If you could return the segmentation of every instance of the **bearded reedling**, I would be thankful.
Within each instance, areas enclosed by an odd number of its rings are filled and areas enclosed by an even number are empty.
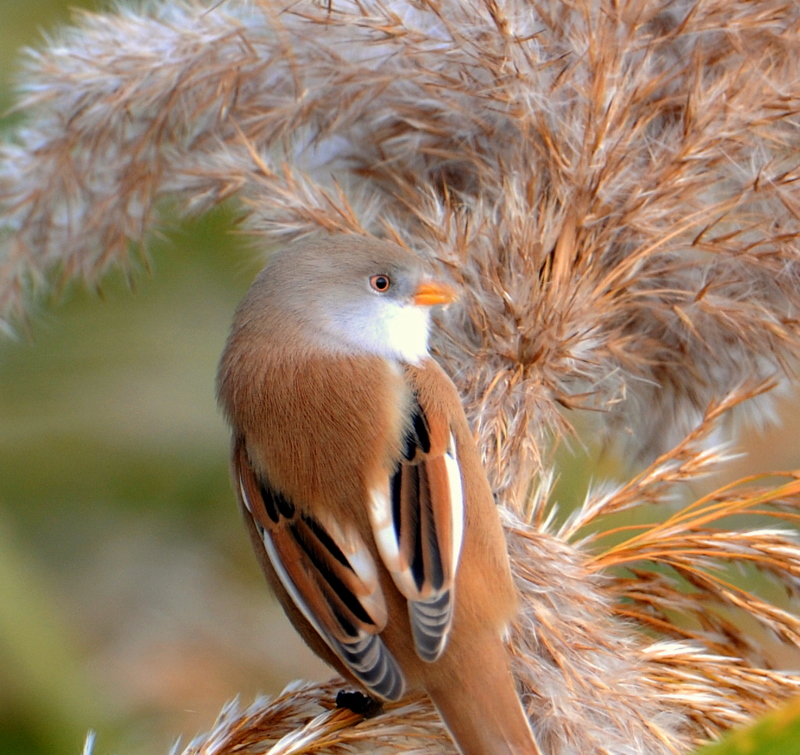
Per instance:
[[[349,235],[313,241],[274,256],[241,303],[219,369],[219,397],[233,431],[233,474],[252,541],[268,579],[296,628],[317,654],[375,698],[392,701],[422,687],[429,695],[462,753],[469,755],[540,753],[518,698],[503,639],[517,603],[500,519],[455,387],[428,353],[429,308],[455,299],[452,288],[427,276],[417,257],[391,244]]]

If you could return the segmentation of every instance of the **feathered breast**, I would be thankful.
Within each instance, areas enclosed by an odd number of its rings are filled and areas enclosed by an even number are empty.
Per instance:
[[[402,452],[411,395],[400,371],[381,358],[333,356],[283,359],[279,354],[241,355],[234,351],[225,355],[220,370],[220,397],[231,424],[241,432],[253,461],[269,475],[271,483],[287,495],[299,501],[312,501],[334,513],[352,517],[353,497],[371,489],[393,469]]]

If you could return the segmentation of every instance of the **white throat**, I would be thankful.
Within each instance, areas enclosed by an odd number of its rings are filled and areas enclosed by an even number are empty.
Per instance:
[[[329,323],[330,330],[350,347],[362,352],[412,364],[418,364],[429,355],[428,346],[428,339],[430,320],[430,310],[426,307],[406,305],[384,300],[377,307],[359,308],[344,314],[340,313],[335,322]]]
[[[416,365],[429,355],[428,342],[430,322],[430,309],[417,306],[396,306],[385,318],[386,329],[388,333],[387,343],[398,359]]]

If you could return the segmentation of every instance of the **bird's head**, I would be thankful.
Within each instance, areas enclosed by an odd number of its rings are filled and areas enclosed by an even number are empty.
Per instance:
[[[256,281],[248,297],[245,309],[254,315],[259,310],[268,314],[273,330],[283,319],[287,334],[298,331],[309,347],[340,353],[375,355],[404,362],[417,363],[427,355],[430,308],[435,305],[446,304],[457,298],[453,288],[429,275],[423,262],[413,254],[393,244],[355,236],[336,236],[303,242],[276,253]]]

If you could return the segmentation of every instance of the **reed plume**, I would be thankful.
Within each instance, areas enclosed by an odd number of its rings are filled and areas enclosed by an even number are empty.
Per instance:
[[[725,458],[724,437],[735,413],[753,421],[768,416],[770,394],[793,381],[800,347],[799,218],[800,6],[785,0],[654,0],[297,2],[228,0],[216,5],[160,1],[139,9],[84,15],[41,50],[27,52],[16,108],[26,117],[0,152],[0,312],[13,329],[40,289],[75,276],[93,284],[111,265],[127,265],[130,242],[144,242],[158,225],[160,200],[171,197],[185,212],[199,212],[236,194],[249,228],[268,247],[317,231],[385,236],[428,257],[462,285],[464,295],[438,322],[436,351],[461,391],[497,496],[506,511],[508,537],[524,607],[510,644],[526,706],[547,753],[679,753],[800,690],[800,676],[772,669],[764,636],[796,647],[800,634],[797,616],[728,580],[726,571],[739,564],[764,572],[796,598],[800,553],[791,525],[797,521],[797,476],[746,480],[704,496],[677,512],[667,506],[681,486],[714,470]],[[354,727],[353,714],[330,709],[334,686],[295,687],[273,702],[224,711],[215,729],[184,752],[449,752],[446,735],[424,700],[408,701]],[[594,490],[563,524],[551,516],[552,449],[581,408],[595,411],[595,426],[643,467],[626,484]],[[605,516],[654,505],[665,511],[663,522],[645,528],[609,530]],[[759,630],[746,632],[737,616]]]

